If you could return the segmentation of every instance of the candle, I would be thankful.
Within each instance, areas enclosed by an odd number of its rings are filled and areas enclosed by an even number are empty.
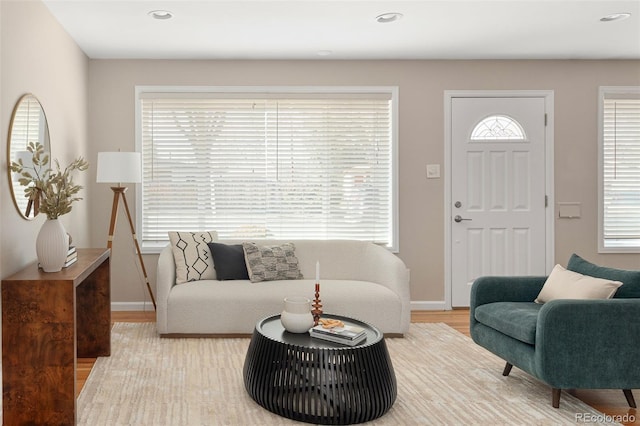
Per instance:
[[[319,261],[317,261],[316,266],[316,282],[319,282],[320,272],[320,266]]]

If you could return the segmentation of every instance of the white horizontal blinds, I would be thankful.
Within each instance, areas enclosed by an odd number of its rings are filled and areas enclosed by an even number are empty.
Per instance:
[[[222,236],[250,229],[265,229],[259,214],[260,207],[264,205],[266,154],[264,144],[265,133],[265,102],[234,100],[177,99],[142,100],[143,206],[143,243],[163,242],[168,240],[167,232],[173,230],[191,231],[216,229]]]
[[[275,120],[267,139],[268,225],[274,235],[284,238],[313,238],[328,239],[343,238],[367,240],[385,244],[391,244],[391,117],[389,100],[353,99],[280,100],[275,103]]]
[[[640,94],[633,95],[617,93],[605,95],[603,107],[603,190],[604,218],[603,225],[605,246],[619,245],[614,241],[627,240],[637,240],[640,244]]]
[[[188,97],[180,96],[151,96],[142,98],[142,144],[144,171],[142,209],[143,227],[142,231],[143,245],[167,241],[168,230],[196,230],[215,229],[222,238],[266,238],[315,239],[350,238],[368,240],[390,245],[392,241],[392,167],[391,100],[374,93],[370,99],[360,94],[349,99],[343,95],[318,99],[302,96],[243,99],[239,96],[225,98]]]
[[[26,150],[29,142],[44,144],[44,138],[48,136],[48,129],[46,129],[46,122],[43,111],[38,101],[32,97],[27,97],[22,100],[20,105],[16,110],[13,117],[11,133],[10,156],[9,161],[17,161],[18,153]]]

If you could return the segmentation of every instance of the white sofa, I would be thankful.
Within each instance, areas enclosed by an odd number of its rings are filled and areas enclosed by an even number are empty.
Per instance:
[[[356,241],[295,240],[295,250],[304,279],[297,280],[267,281],[253,283],[248,280],[202,280],[176,284],[176,272],[174,258],[170,245],[163,249],[159,257],[157,269],[157,328],[161,336],[249,334],[253,332],[256,322],[262,318],[282,312],[283,299],[288,296],[303,296],[314,300],[316,262],[320,261],[320,297],[325,313],[344,315],[370,323],[388,335],[401,335],[407,331],[410,323],[410,304],[409,273],[404,263],[396,256],[384,248],[371,243]],[[261,245],[279,244],[285,241],[255,241]],[[238,244],[242,241],[219,241],[228,244]]]

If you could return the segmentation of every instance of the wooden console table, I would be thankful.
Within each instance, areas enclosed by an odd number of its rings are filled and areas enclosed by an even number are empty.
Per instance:
[[[109,356],[111,336],[110,281],[110,251],[106,249],[78,249],[78,262],[59,272],[45,273],[34,263],[2,281],[2,347],[3,425],[35,424],[42,425],[74,425],[76,421],[76,367],[77,357],[88,357]]]

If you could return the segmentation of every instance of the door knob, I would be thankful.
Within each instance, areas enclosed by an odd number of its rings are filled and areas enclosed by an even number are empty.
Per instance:
[[[454,217],[454,221],[458,223],[462,221],[468,221],[473,220],[468,218],[463,218],[459,215],[457,215]]]

